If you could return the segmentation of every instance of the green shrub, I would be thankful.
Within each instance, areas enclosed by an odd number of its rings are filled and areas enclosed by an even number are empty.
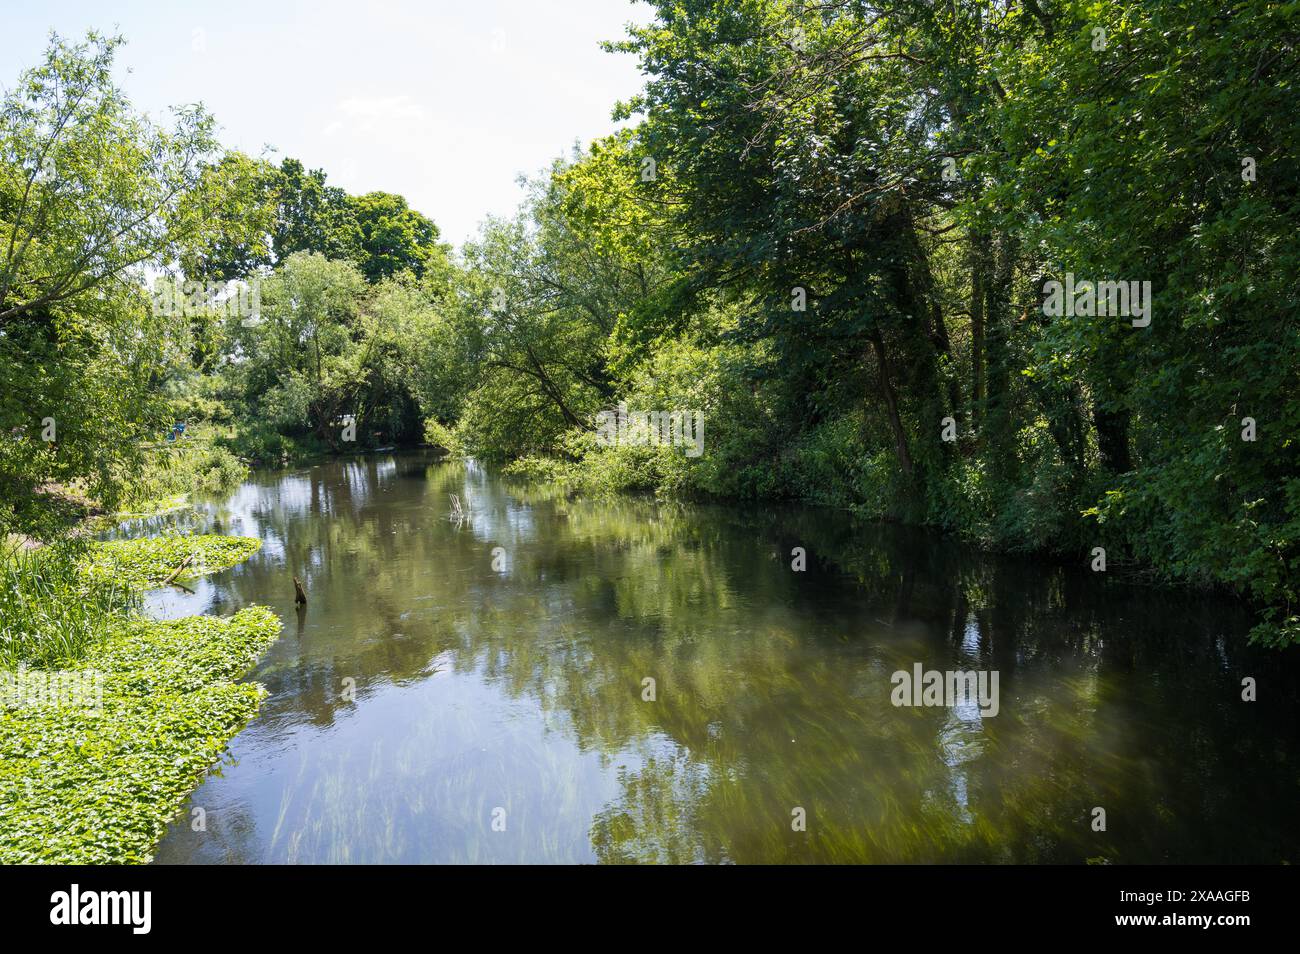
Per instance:
[[[313,435],[295,437],[280,432],[274,424],[266,421],[243,422],[228,436],[221,439],[222,446],[243,458],[263,464],[278,464],[306,460],[319,456],[327,451],[325,445]]]
[[[458,457],[464,455],[464,448],[460,437],[454,429],[433,418],[425,420],[424,427],[424,439],[426,443],[447,451],[450,455]]]
[[[124,501],[126,512],[137,513],[170,509],[178,499],[200,494],[218,494],[232,489],[248,476],[248,467],[231,450],[219,443],[220,437],[207,427],[201,427],[174,443],[160,442],[148,452],[144,467],[133,483]]]

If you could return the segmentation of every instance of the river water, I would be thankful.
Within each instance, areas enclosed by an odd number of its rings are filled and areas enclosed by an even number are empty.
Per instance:
[[[547,487],[505,480],[474,463],[444,463],[419,452],[371,455],[302,469],[257,473],[231,496],[185,517],[136,523],[126,533],[158,532],[164,522],[260,537],[263,548],[244,564],[193,583],[194,594],[155,590],[146,602],[153,615],[228,614],[250,604],[267,604],[284,619],[284,633],[250,675],[270,690],[259,717],[231,743],[229,757],[201,784],[158,848],[158,863],[577,862],[1296,862],[1300,682],[1293,662],[1243,646],[1251,621],[1238,606],[1177,591],[1127,585],[1088,570],[992,558],[942,537],[894,526],[856,525],[840,512],[800,508],[696,506],[631,498],[570,500]],[[894,675],[915,669],[998,673],[997,710],[965,696],[928,706],[894,706]],[[292,574],[304,580],[310,603],[295,610]],[[1257,702],[1242,701],[1242,679],[1256,679]],[[452,493],[465,505],[464,519],[449,519]],[[194,831],[192,807],[204,808],[207,830]],[[807,568],[791,569],[801,547]]]

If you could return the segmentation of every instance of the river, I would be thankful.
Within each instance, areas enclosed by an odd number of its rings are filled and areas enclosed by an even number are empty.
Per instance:
[[[1182,591],[1127,585],[1090,570],[979,554],[943,537],[897,526],[857,525],[842,513],[809,508],[690,505],[636,498],[568,499],[553,488],[507,480],[480,466],[414,452],[365,456],[292,470],[256,473],[230,497],[206,502],[190,515],[132,523],[123,533],[156,533],[167,524],[260,537],[263,547],[247,562],[179,589],[149,593],[146,610],[163,618],[267,604],[284,619],[284,633],[250,675],[270,690],[259,717],[231,742],[229,757],[200,785],[159,846],[157,863],[1015,862],[1019,863],[1297,862],[1297,667],[1243,645],[1251,621],[1239,606]],[[919,665],[925,670],[997,673],[997,710],[963,697],[941,705],[895,706],[895,674]],[[295,609],[292,574],[305,581],[309,605]],[[1257,702],[1242,701],[1242,679],[1256,679]],[[452,493],[465,505],[464,519],[450,519]]]

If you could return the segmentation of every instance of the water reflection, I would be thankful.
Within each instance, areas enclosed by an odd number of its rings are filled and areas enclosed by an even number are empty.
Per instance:
[[[483,468],[399,453],[253,478],[230,499],[187,518],[194,526],[259,535],[264,547],[250,562],[180,591],[151,594],[153,613],[230,612],[254,602],[272,606],[286,630],[254,674],[271,692],[257,721],[233,741],[230,761],[196,791],[192,804],[206,808],[207,832],[191,831],[188,808],[159,847],[160,862],[1030,862],[1295,861],[1296,666],[1241,647],[1250,620],[1233,607],[1174,593],[1116,585],[1087,572],[979,557],[945,540],[895,527],[854,526],[839,513],[690,506],[635,499],[568,500],[550,488],[504,482]],[[890,703],[890,674],[920,662],[928,669],[998,669],[1001,710],[990,718],[974,704],[900,709]],[[293,605],[292,574],[304,580],[311,602],[299,612]],[[1240,679],[1260,679],[1260,702],[1240,702]],[[1091,831],[1092,807],[1106,807],[1108,831]],[[790,571],[794,546],[808,551],[807,572]],[[470,511],[463,522],[448,520],[454,493]],[[805,809],[807,831],[791,830],[793,809]],[[654,679],[655,701],[644,701],[644,679]],[[145,521],[126,532],[158,532]]]

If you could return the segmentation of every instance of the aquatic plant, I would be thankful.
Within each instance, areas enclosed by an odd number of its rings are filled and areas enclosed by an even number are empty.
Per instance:
[[[137,863],[149,861],[155,844],[203,774],[220,756],[227,742],[254,716],[265,691],[259,684],[237,681],[278,636],[281,622],[265,607],[250,607],[230,618],[196,617],[164,622],[136,619],[116,622],[113,634],[73,668],[103,673],[102,705],[94,708],[16,706],[0,710],[0,863]]]
[[[242,561],[260,548],[260,542],[257,538],[197,534],[193,535],[176,535],[130,540],[116,540],[96,544],[89,552],[85,565],[88,575],[93,578],[115,578],[128,585],[143,588],[164,583],[178,568],[185,566],[175,579],[187,579],[228,568]]]
[[[42,667],[59,666],[81,657],[89,647],[103,641],[116,620],[136,605],[138,596],[126,583],[111,574],[90,576],[82,571],[87,549],[73,541],[56,546],[32,550],[20,549],[0,562],[0,669],[11,669],[21,664]]]

